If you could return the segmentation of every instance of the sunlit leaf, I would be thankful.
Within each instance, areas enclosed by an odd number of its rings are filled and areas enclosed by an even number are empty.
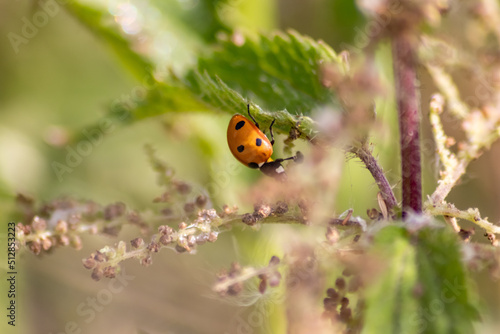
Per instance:
[[[322,42],[318,42],[294,32],[288,33],[277,33],[270,35],[261,35],[257,38],[245,38],[241,36],[234,36],[232,40],[222,41],[214,52],[199,59],[197,71],[201,73],[206,72],[217,76],[230,87],[267,110],[287,110],[294,114],[309,114],[313,108],[319,105],[334,102],[334,95],[320,83],[320,65],[329,62],[340,62],[339,58],[332,49]],[[244,40],[234,42],[240,38]]]

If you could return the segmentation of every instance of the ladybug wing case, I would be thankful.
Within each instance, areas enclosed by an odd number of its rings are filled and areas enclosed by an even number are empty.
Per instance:
[[[227,132],[227,137],[228,145],[235,158],[245,165],[256,169],[268,160],[272,153],[272,146],[265,134],[248,119],[241,115],[236,115],[230,120]]]

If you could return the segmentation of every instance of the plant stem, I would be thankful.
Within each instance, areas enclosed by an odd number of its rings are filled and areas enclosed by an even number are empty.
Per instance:
[[[430,203],[426,203],[426,210],[429,214],[434,215],[440,215],[457,218],[470,221],[475,224],[484,229],[487,233],[500,234],[500,226],[494,224],[489,222],[487,218],[482,218],[477,208],[470,208],[467,210],[461,210],[457,209],[454,205],[444,202],[434,204]]]
[[[382,169],[375,158],[371,153],[369,149],[363,143],[361,147],[357,147],[353,146],[350,151],[353,153],[361,160],[372,175],[376,182],[382,196],[385,202],[387,209],[390,210],[397,206],[397,202],[391,187]]]
[[[417,88],[416,61],[415,49],[411,39],[411,36],[403,31],[395,36],[392,43],[396,95],[398,111],[400,132],[401,157],[402,173],[402,198],[403,218],[410,211],[421,214],[422,208],[421,163],[419,135],[419,129],[420,117]]]

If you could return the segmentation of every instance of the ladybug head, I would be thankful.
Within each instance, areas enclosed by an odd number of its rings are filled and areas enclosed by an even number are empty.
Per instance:
[[[275,178],[281,181],[285,181],[287,177],[285,170],[281,163],[287,160],[293,160],[297,163],[301,163],[303,160],[303,155],[299,150],[294,157],[283,159],[278,159],[273,161],[269,161],[263,164],[259,169],[266,175]]]
[[[260,168],[261,171],[266,175],[272,177],[281,181],[285,181],[286,179],[286,175],[285,170],[281,163],[282,158],[277,160],[268,162],[267,162],[263,164]]]

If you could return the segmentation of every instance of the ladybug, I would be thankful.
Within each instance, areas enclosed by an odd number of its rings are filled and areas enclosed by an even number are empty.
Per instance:
[[[250,112],[250,107],[247,103],[248,114],[252,121],[242,115],[238,114],[234,115],[230,120],[227,132],[227,139],[229,148],[236,159],[248,167],[255,169],[259,169],[266,175],[282,180],[286,178],[285,171],[281,163],[287,160],[293,160],[297,162],[301,162],[303,158],[302,152],[297,152],[296,156],[283,159],[272,160],[271,156],[273,151],[274,138],[272,128],[275,121],[274,119],[269,127],[271,142],[267,137],[260,129],[257,122]]]

